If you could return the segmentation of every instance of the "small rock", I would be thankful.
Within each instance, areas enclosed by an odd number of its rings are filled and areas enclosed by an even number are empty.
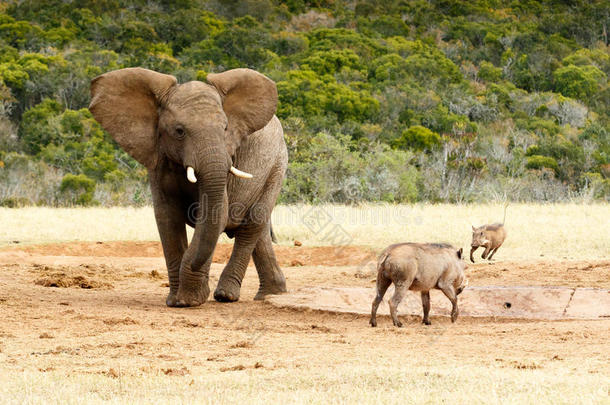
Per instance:
[[[51,339],[55,337],[50,334],[46,332],[45,332],[39,335],[40,340],[41,339]]]
[[[165,375],[172,376],[183,376],[187,374],[189,374],[189,370],[185,367],[180,368],[182,369],[174,369],[170,368],[162,370]]]
[[[117,378],[119,377],[119,373],[113,368],[110,368],[107,373],[107,375],[113,378]]]
[[[294,246],[300,247],[301,245],[302,247],[302,242],[298,241],[299,240],[294,240]]]
[[[291,261],[291,267],[297,267],[304,266],[304,263],[299,260],[295,259]]]
[[[229,367],[224,367],[220,368],[220,371],[223,372],[230,371],[234,371],[245,370],[246,367],[243,365],[235,365],[237,366]]]

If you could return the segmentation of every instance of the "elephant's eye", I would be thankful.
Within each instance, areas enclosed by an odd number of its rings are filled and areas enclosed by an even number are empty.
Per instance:
[[[184,128],[181,126],[177,126],[175,130],[176,137],[179,138],[183,138],[185,134]]]

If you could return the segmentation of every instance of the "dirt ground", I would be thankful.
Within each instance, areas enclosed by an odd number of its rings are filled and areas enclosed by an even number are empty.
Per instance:
[[[258,284],[254,267],[249,268],[242,289],[241,301],[223,305],[212,300],[198,308],[180,309],[166,307],[167,279],[160,245],[152,242],[105,242],[101,243],[72,243],[37,246],[11,246],[0,250],[0,360],[3,368],[17,371],[32,370],[117,376],[125,375],[159,374],[183,376],[230,372],[247,369],[262,373],[267,370],[290,369],[393,362],[397,353],[405,355],[417,366],[430,362],[452,364],[483,364],[501,368],[522,369],[544,369],[560,362],[570,369],[607,374],[610,370],[610,320],[586,321],[539,321],[462,317],[454,325],[445,317],[432,317],[433,326],[422,326],[418,317],[403,317],[404,329],[393,328],[388,317],[380,317],[378,329],[369,328],[367,316],[338,314],[277,308],[266,302],[253,302]],[[280,247],[276,251],[291,290],[306,286],[374,286],[376,253],[359,247]],[[610,288],[610,261],[546,261],[481,263],[469,266],[467,272],[471,285],[545,285]],[[214,263],[224,262],[230,253],[230,245],[221,245],[217,250]],[[222,269],[222,264],[213,264],[211,278],[212,292]]]

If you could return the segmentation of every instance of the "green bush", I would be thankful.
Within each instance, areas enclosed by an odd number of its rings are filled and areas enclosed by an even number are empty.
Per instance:
[[[599,91],[599,82],[605,79],[606,75],[595,66],[581,66],[569,65],[557,69],[553,74],[556,92],[557,91],[567,97],[575,98],[586,101]]]
[[[282,31],[274,35],[271,40],[271,48],[277,55],[292,55],[307,50],[309,45],[309,41],[306,36],[296,33]]]
[[[545,168],[552,169],[556,173],[560,170],[557,162],[554,158],[546,156],[538,155],[533,155],[528,157],[526,165],[527,169],[533,169],[537,170]]]
[[[13,208],[17,208],[24,207],[32,205],[32,203],[30,199],[23,197],[10,197],[0,200],[0,207]]]
[[[350,120],[361,122],[374,116],[379,110],[379,102],[365,90],[355,90],[346,85],[338,83],[329,75],[321,76],[312,71],[307,70],[303,71],[288,71],[285,79],[277,83],[279,97],[278,116],[285,119],[291,116],[310,117],[316,117],[328,114],[334,114],[339,122]]]
[[[399,149],[430,150],[441,144],[441,138],[439,134],[434,132],[429,129],[419,125],[415,125],[402,132],[401,136],[393,142],[393,147]]]
[[[497,68],[491,63],[486,61],[482,61],[480,66],[477,75],[481,80],[488,82],[497,82],[501,80],[502,76],[502,68]]]
[[[19,132],[19,137],[26,152],[33,154],[40,152],[41,148],[57,140],[60,136],[60,130],[54,120],[63,110],[63,106],[54,100],[46,99],[39,104],[24,113],[20,123]]]
[[[330,201],[340,203],[352,203],[364,201],[411,202],[418,200],[417,183],[419,175],[416,168],[409,164],[412,156],[409,152],[393,150],[384,145],[378,144],[356,143],[348,136],[339,134],[333,135],[320,133],[307,140],[308,148],[302,151],[296,151],[300,159],[289,162],[287,178],[291,179],[284,187],[279,201],[287,203],[304,201],[311,202],[321,202]]]
[[[526,150],[525,155],[528,156],[540,155],[541,151],[540,152],[540,147],[537,145],[530,145]]]
[[[61,181],[60,191],[67,199],[71,204],[82,205],[88,205],[93,203],[93,194],[96,188],[95,181],[83,174],[73,175],[75,174],[66,174]]]
[[[608,201],[610,200],[610,179],[604,179],[600,173],[592,173],[588,172],[582,174],[580,180],[583,188],[590,190],[591,194],[594,199],[602,199]]]

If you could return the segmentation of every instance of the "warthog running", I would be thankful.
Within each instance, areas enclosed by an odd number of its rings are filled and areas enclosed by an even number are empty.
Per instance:
[[[477,228],[472,226],[473,231],[470,254],[470,259],[474,264],[474,252],[481,246],[486,247],[481,257],[485,259],[491,260],[493,256],[503,243],[506,237],[506,231],[503,224],[495,223],[496,224],[484,225]]]
[[[402,325],[397,316],[397,308],[408,290],[420,291],[423,308],[423,323],[429,325],[430,298],[429,291],[434,288],[440,289],[452,303],[451,321],[455,322],[459,314],[457,297],[463,290],[467,284],[464,274],[465,264],[462,258],[462,249],[457,250],[449,244],[437,244],[404,243],[391,245],[382,252],[378,262],[377,293],[372,305],[370,325],[376,327],[376,313],[386,291],[393,281],[395,288],[395,293],[389,301],[390,312],[395,326],[401,327]]]

